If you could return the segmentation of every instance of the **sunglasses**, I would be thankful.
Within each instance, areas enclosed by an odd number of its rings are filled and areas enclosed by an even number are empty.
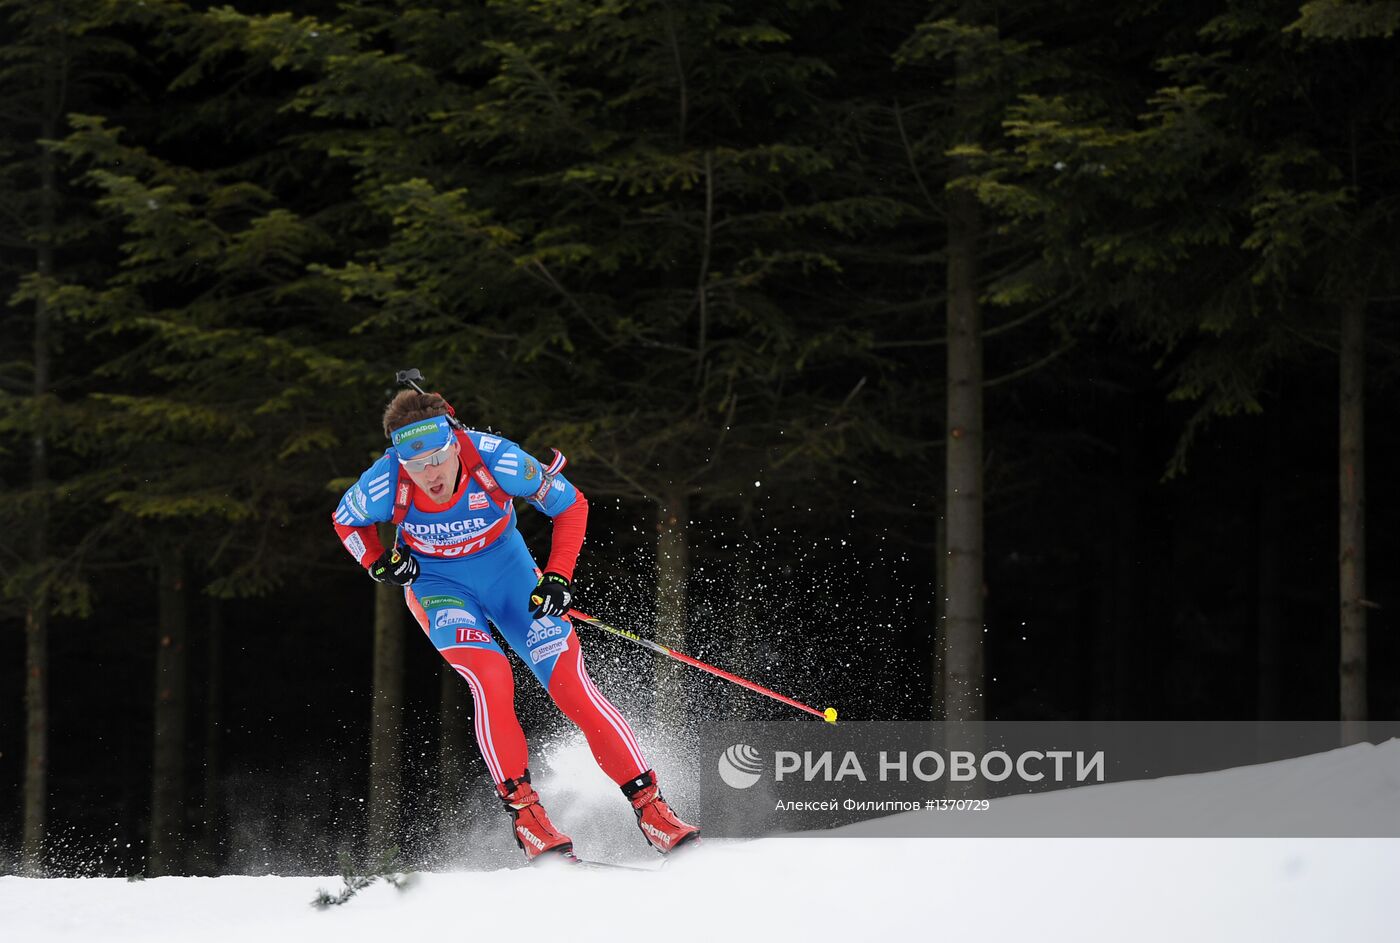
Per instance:
[[[402,465],[411,472],[420,472],[425,471],[427,467],[440,465],[452,455],[455,441],[450,441],[442,447],[426,455],[410,459],[399,459]]]

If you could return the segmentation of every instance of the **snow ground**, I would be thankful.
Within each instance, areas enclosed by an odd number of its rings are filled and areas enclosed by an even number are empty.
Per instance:
[[[1397,939],[1395,889],[1400,886],[1400,838],[1095,838],[849,837],[850,830],[743,842],[713,841],[655,873],[513,868],[421,874],[406,891],[377,883],[343,906],[319,912],[309,905],[319,889],[338,891],[339,877],[160,878],[149,880],[0,878],[0,940],[18,943],[154,943],[200,941],[239,943],[353,943],[407,938],[500,940],[545,934],[571,940],[616,940],[636,934],[665,940],[762,939],[814,941],[905,939],[1081,941],[1389,941]],[[1018,816],[1039,803],[1049,815],[1083,814],[1083,801],[1109,806],[1148,799],[1191,809],[1240,809],[1242,793],[1288,784],[1285,795],[1298,802],[1365,803],[1375,812],[1400,814],[1400,784],[1394,761],[1400,741],[1377,749],[1349,749],[1261,767],[1086,789],[1015,800]]]
[[[161,878],[133,883],[118,879],[0,880],[0,935],[14,942],[84,941],[160,943],[164,941],[350,943],[404,939],[511,939],[541,935],[572,940],[617,940],[633,934],[665,940],[752,939],[831,941],[926,938],[961,940],[1264,941],[1395,940],[1395,881],[1400,872],[1400,839],[868,839],[800,837],[708,846],[656,873],[513,870],[423,874],[404,892],[378,883],[343,906],[319,912],[308,905],[318,888],[336,889],[339,881],[310,877]]]

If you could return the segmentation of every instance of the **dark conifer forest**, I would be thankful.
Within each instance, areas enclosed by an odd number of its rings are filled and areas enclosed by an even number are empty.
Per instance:
[[[1309,720],[1357,723],[1400,713],[1400,5],[1366,0],[1230,0],[1226,2],[715,0],[0,0],[0,874],[213,874],[285,863],[316,868],[374,828],[413,851],[483,768],[471,738],[471,699],[409,619],[349,558],[330,526],[338,498],[387,446],[379,421],[400,369],[416,366],[468,425],[505,434],[539,457],[559,448],[592,510],[575,584],[581,609],[811,704],[838,704],[843,720]],[[792,719],[790,709],[580,626],[600,686],[643,728],[682,738],[709,718]],[[518,709],[533,739],[560,721],[526,672],[518,672]],[[521,504],[521,527],[537,558],[548,553],[549,520]]]

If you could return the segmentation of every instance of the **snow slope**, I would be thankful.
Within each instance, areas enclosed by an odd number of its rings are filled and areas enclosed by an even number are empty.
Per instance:
[[[302,877],[160,878],[132,884],[120,879],[0,880],[0,935],[15,943],[47,941],[164,941],[350,943],[404,939],[518,939],[542,934],[567,940],[680,939],[868,940],[872,939],[1194,941],[1379,941],[1396,939],[1394,893],[1400,869],[1400,840],[1390,839],[1027,839],[897,839],[783,838],[701,849],[694,858],[653,874],[516,870],[425,874],[405,892],[377,884],[341,907],[320,912],[307,905],[318,888],[334,889],[336,881]]]
[[[829,833],[743,842],[712,842],[655,873],[508,868],[419,875],[406,891],[378,883],[343,906],[319,912],[308,905],[319,889],[338,890],[338,877],[163,878],[150,880],[0,878],[0,939],[22,943],[55,941],[269,943],[349,943],[403,939],[513,939],[541,934],[571,940],[663,939],[864,940],[869,939],[1195,941],[1389,941],[1397,939],[1395,889],[1400,886],[1400,838],[1111,839],[1107,838],[881,838]],[[1324,793],[1337,803],[1366,802],[1372,810],[1400,812],[1393,744],[1370,749],[1356,747],[1264,767],[1076,790],[1097,796],[1095,805],[1139,802],[1145,796],[1173,808],[1228,814],[1253,790],[1283,789],[1290,800],[1309,801]],[[1028,815],[1036,803],[1061,805],[1041,811],[1085,816],[1089,796],[1061,794],[1017,799],[1016,816]]]

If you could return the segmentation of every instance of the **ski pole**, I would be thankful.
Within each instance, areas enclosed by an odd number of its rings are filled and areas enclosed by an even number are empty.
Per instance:
[[[669,657],[811,714],[822,718],[829,723],[836,724],[837,712],[834,707],[827,707],[824,711],[817,709],[680,652],[674,650],[624,629],[619,629],[576,609],[570,609],[568,615],[593,627],[632,642],[650,650]]]

